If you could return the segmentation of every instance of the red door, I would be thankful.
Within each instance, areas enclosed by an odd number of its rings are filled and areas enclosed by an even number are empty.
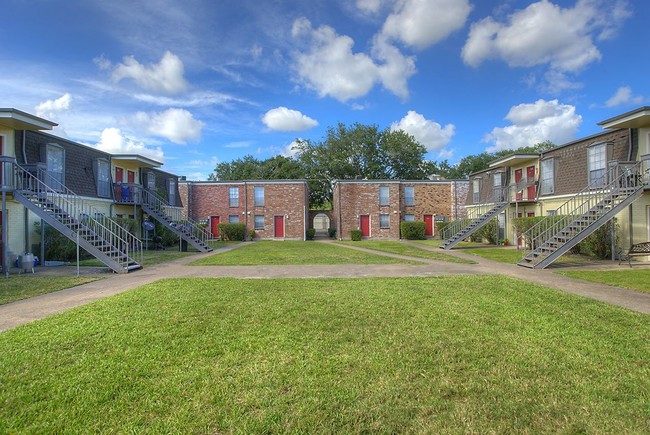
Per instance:
[[[128,183],[135,183],[135,173],[136,172],[128,170],[130,171],[127,171],[127,177]]]
[[[433,236],[433,215],[424,215],[425,229],[425,236]]]
[[[117,183],[122,183],[123,179],[123,169],[118,167],[115,167],[115,178],[114,182]],[[115,200],[119,202],[120,201],[122,200],[122,195],[121,186],[115,186]]]
[[[220,217],[218,216],[212,216],[210,219],[210,223],[211,233],[214,238],[218,238],[219,236],[218,226],[220,222]]]
[[[283,238],[285,237],[284,226],[284,216],[280,215],[281,216],[274,216],[274,237],[277,238]]]
[[[518,169],[516,170],[515,171],[515,183],[517,186],[520,182],[522,178],[522,169]],[[522,197],[522,193],[521,191],[517,191],[516,194],[516,199],[517,201],[521,201],[523,199]]]
[[[0,210],[0,265],[2,265],[4,246],[3,247],[2,232],[2,213]]]
[[[359,217],[360,221],[360,228],[362,237],[370,237],[370,216],[368,215],[362,215]]]
[[[533,184],[535,179],[535,166],[530,166],[528,167],[527,168],[527,181],[532,184],[530,184],[527,189],[528,199],[529,200],[534,200],[536,195],[536,186]]]

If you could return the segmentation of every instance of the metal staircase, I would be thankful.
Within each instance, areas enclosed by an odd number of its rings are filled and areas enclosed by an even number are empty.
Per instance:
[[[473,215],[466,219],[455,221],[444,229],[442,233],[442,238],[447,240],[439,248],[448,250],[453,248],[459,243],[467,238],[484,226],[491,220],[504,210],[510,204],[508,187],[504,186],[495,190],[493,200],[491,207],[481,207],[473,210]]]
[[[517,265],[532,268],[545,268],[561,256],[614,217],[621,211],[641,196],[648,181],[647,174],[642,169],[643,162],[614,162],[601,178],[576,195],[560,207],[554,216],[548,216],[522,235],[523,239],[529,243],[529,250],[525,252],[523,258]]]
[[[80,244],[78,245],[117,273],[125,273],[142,268],[142,241],[111,219],[105,217],[100,212],[42,169],[38,168],[32,172],[14,162],[12,171],[15,176],[13,184],[14,188],[13,193],[15,199],[69,239]],[[137,254],[140,258],[140,263],[134,259]]]
[[[152,191],[141,187],[139,191],[140,196],[139,201],[144,212],[148,214],[191,245],[201,252],[210,252],[214,250],[207,242],[213,237],[204,227],[188,217],[182,215],[182,209],[177,207],[172,206],[160,196]]]

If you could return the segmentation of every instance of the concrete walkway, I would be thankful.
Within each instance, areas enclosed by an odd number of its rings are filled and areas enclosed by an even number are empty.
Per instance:
[[[443,251],[448,254],[474,261],[478,264],[465,264],[421,259],[376,251],[354,246],[344,247],[392,257],[420,261],[423,265],[392,264],[370,265],[349,264],[341,265],[215,266],[185,266],[190,262],[216,253],[198,254],[157,265],[130,274],[112,275],[105,279],[52,293],[46,294],[0,306],[0,332],[39,319],[165,278],[210,277],[262,278],[326,278],[365,277],[434,276],[457,274],[499,274],[514,277],[626,308],[650,315],[650,294],[627,289],[573,279],[554,273],[550,270],[535,270],[489,260],[465,253],[461,250]],[[443,252],[438,248],[417,244],[419,248]],[[218,253],[238,248],[244,244],[219,249]],[[573,267],[580,270],[589,267],[582,264]],[[612,268],[620,268],[614,264]]]

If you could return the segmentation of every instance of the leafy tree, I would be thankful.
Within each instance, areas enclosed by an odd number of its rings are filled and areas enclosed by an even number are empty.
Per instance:
[[[266,179],[297,179],[304,178],[304,170],[300,163],[292,158],[279,155],[263,160],[259,160],[250,155],[247,155],[242,158],[237,159],[230,162],[223,162],[218,164],[213,172],[209,177],[210,180],[243,180]]]

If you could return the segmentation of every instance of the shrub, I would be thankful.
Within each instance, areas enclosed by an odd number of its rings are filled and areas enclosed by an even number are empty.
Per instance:
[[[328,234],[330,238],[335,238],[336,236],[336,228],[328,228]]]
[[[316,231],[314,228],[310,228],[306,230],[306,240],[313,240],[315,236]]]
[[[579,244],[578,245],[581,253],[585,253],[596,257],[600,259],[606,259],[611,258],[611,249],[612,239],[611,237],[612,225],[614,225],[615,233],[615,244],[618,246],[619,239],[618,234],[618,225],[614,218],[598,229]]]
[[[426,227],[424,222],[406,222],[404,221],[400,223],[400,229],[402,238],[409,240],[423,240],[426,238],[425,235]]]
[[[53,227],[47,224],[45,232],[45,246],[44,253],[45,257],[39,260],[42,262],[46,260],[51,261],[76,261],[76,243],[66,237]],[[80,260],[94,258],[82,248],[80,250]],[[41,231],[41,226],[39,221],[34,224],[35,231],[40,237]],[[36,255],[40,255],[40,252],[32,252]],[[40,251],[40,244],[39,242],[38,250]]]
[[[436,234],[440,235],[440,237],[442,237],[443,231],[446,228],[453,222],[450,221],[441,221],[435,223],[436,227]]]
[[[361,241],[362,237],[362,235],[361,230],[356,229],[350,231],[350,236],[352,241]]]
[[[470,241],[482,243],[486,239],[489,244],[497,244],[497,220],[498,219],[494,218],[485,225],[470,236]]]
[[[218,225],[218,229],[220,236],[220,240],[237,241],[244,241],[246,234],[246,225],[243,223],[221,223]]]
[[[256,235],[256,234],[255,230],[251,230],[249,233],[249,240],[252,241],[255,239]]]

